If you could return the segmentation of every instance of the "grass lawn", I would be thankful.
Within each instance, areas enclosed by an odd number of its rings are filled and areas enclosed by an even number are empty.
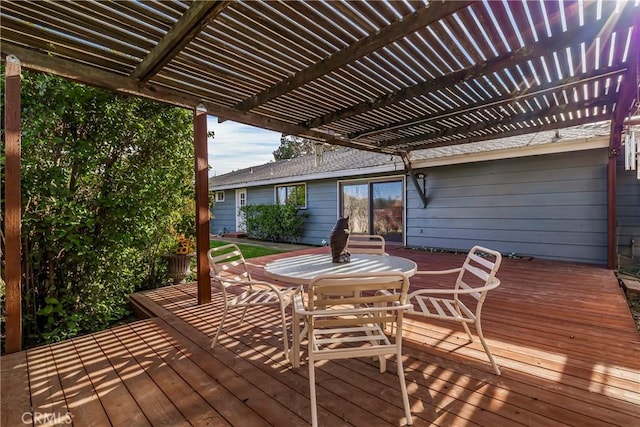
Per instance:
[[[237,244],[241,251],[245,259],[281,253],[284,253],[285,251],[270,248],[261,246],[242,244]],[[225,245],[229,243],[229,242],[214,240],[210,240],[210,247],[217,247]]]

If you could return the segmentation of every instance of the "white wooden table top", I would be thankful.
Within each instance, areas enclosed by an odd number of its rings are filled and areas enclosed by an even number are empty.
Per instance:
[[[309,284],[314,277],[323,274],[345,274],[390,271],[400,271],[410,276],[414,275],[417,269],[416,263],[408,259],[395,256],[356,254],[351,254],[351,262],[342,264],[333,264],[331,254],[308,254],[293,257],[283,258],[269,263],[264,267],[266,275],[277,280],[298,284]]]

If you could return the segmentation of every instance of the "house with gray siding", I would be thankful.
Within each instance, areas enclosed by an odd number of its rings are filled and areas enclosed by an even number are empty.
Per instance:
[[[603,123],[475,143],[413,151],[410,158],[415,182],[406,171],[400,157],[346,148],[326,152],[319,158],[313,155],[251,167],[210,179],[210,190],[216,194],[215,217],[211,222],[212,233],[243,231],[236,211],[242,204],[265,204],[282,203],[289,192],[302,190],[305,196],[302,208],[307,215],[300,243],[318,245],[327,238],[338,217],[349,216],[351,232],[382,234],[390,244],[398,243],[408,247],[465,251],[478,243],[506,254],[604,265],[607,260],[607,168],[610,125]],[[619,253],[631,252],[632,241],[640,239],[640,184],[635,171],[626,171],[622,163],[618,166],[617,195],[618,235]]]

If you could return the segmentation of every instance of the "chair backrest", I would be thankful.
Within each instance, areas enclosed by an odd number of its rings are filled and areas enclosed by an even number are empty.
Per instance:
[[[474,289],[482,287],[486,287],[483,292],[473,292],[469,294],[479,301],[484,299],[488,291],[499,286],[500,280],[495,276],[500,266],[502,260],[502,256],[499,252],[480,246],[474,246],[468,253],[455,284],[455,289]]]
[[[251,281],[251,276],[245,260],[238,246],[234,244],[229,244],[218,247],[210,248],[207,254],[210,268],[210,276],[214,278],[220,278],[225,277],[234,280],[244,280]]]
[[[371,318],[364,316],[354,316],[344,317],[345,312],[353,310],[354,314],[366,312],[368,307],[388,307],[393,305],[406,303],[409,281],[406,275],[400,272],[379,272],[375,273],[361,273],[345,275],[321,275],[313,279],[309,285],[308,292],[307,307],[308,311],[327,310],[335,309],[341,313],[340,317],[330,316],[312,320],[314,328],[325,327],[351,326],[371,323]],[[398,318],[402,313],[397,310],[381,311],[376,314],[376,322],[382,323],[397,322]]]
[[[386,255],[385,248],[385,240],[381,235],[355,234],[349,234],[346,250],[352,254],[373,254]]]

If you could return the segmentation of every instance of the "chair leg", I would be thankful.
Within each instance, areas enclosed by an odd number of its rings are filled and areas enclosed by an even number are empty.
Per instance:
[[[245,306],[242,313],[240,321],[240,323],[241,325],[244,321],[244,319],[248,309],[248,306]]]
[[[408,393],[406,385],[406,381],[404,375],[402,356],[401,353],[396,355],[397,363],[397,370],[400,383],[406,420],[408,425],[412,425],[412,418],[410,410],[410,406],[408,398]]]
[[[300,365],[300,343],[302,335],[300,325],[301,319],[294,309],[293,311],[292,318],[292,347],[290,351],[291,354],[289,359],[291,363],[293,368],[298,368]]]
[[[283,342],[284,354],[285,360],[290,361],[289,346],[287,328],[287,326],[285,314],[285,308],[281,303],[280,308],[282,325],[283,333]]]
[[[469,328],[466,322],[462,322],[462,325],[464,329],[468,336],[469,340],[469,342],[473,342],[474,341],[473,336],[471,333]]]
[[[480,340],[496,375],[501,375],[501,372],[494,359],[485,340],[480,323],[481,322],[476,322],[475,326]]]
[[[308,360],[309,368],[309,373],[310,395],[311,414],[312,422],[312,427],[317,427],[318,423],[317,416],[317,408],[315,380],[315,363],[311,354]]]
[[[383,355],[379,355],[381,356],[378,356],[379,361],[380,373],[385,373],[386,371],[386,359]]]
[[[473,336],[470,331],[466,322],[463,321],[462,324],[464,329],[468,336],[469,340],[469,342],[473,342],[474,340]],[[455,306],[456,310],[461,318],[465,318],[464,317],[460,308],[457,302],[455,302]]]
[[[227,305],[225,305],[224,308],[221,321],[217,331],[212,341],[210,348],[213,349],[216,344],[223,327],[227,315],[228,309]]]

